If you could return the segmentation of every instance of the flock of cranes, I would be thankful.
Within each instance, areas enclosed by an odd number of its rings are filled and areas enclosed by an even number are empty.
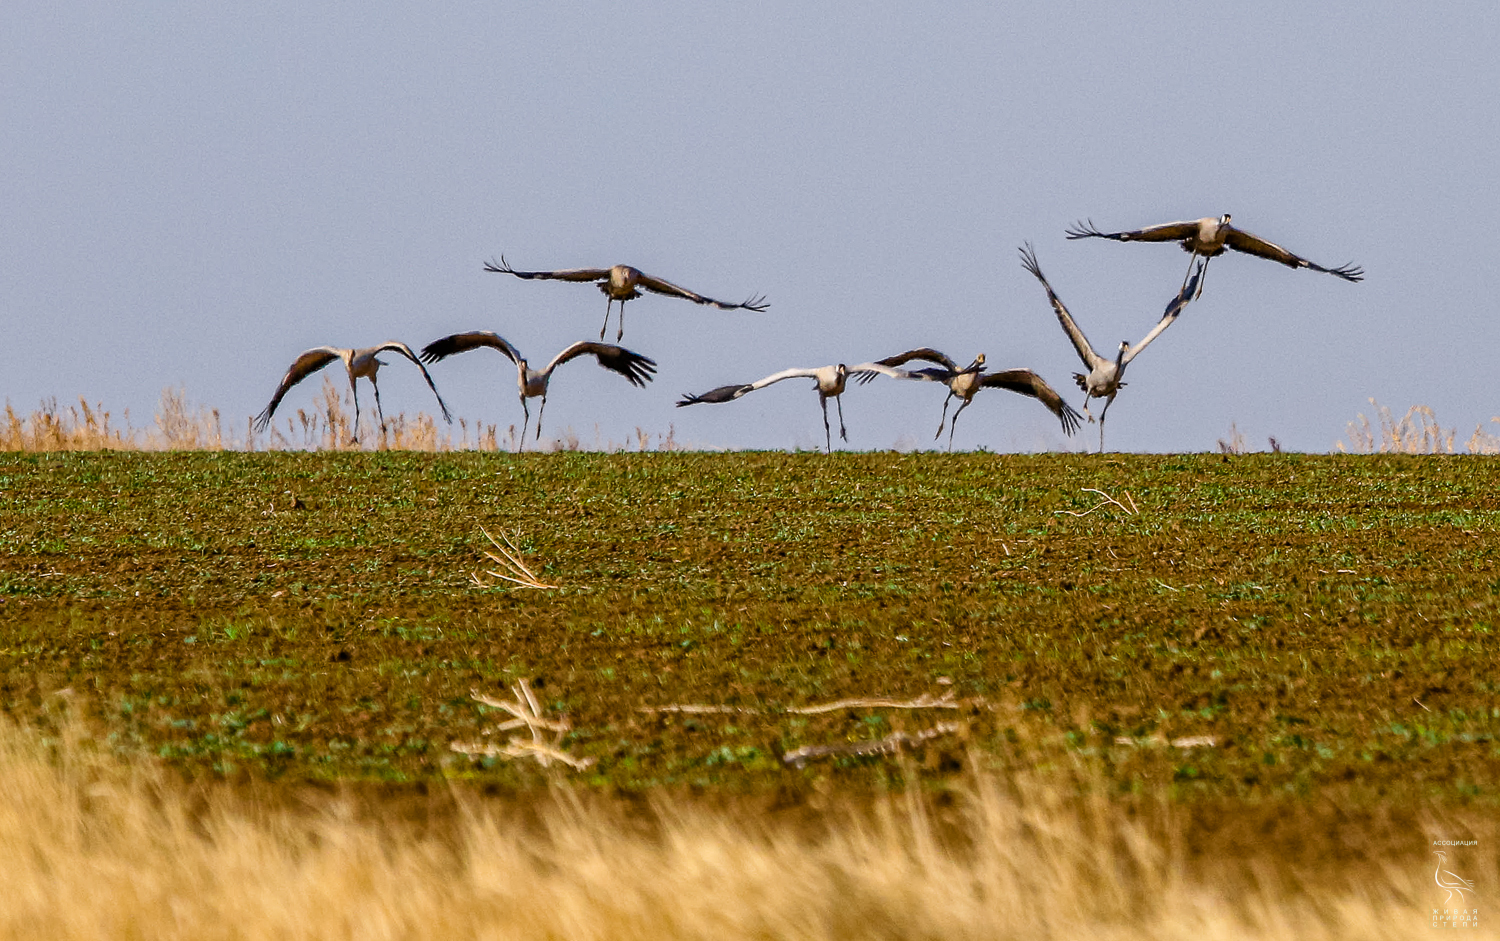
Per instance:
[[[835,400],[842,440],[847,441],[841,398],[851,377],[862,384],[879,376],[940,383],[948,388],[935,440],[948,425],[950,451],[958,418],[982,388],[1001,388],[1035,399],[1056,416],[1067,435],[1076,433],[1084,416],[1095,422],[1087,400],[1100,397],[1106,400],[1097,419],[1102,452],[1106,413],[1121,388],[1126,367],[1175,321],[1187,304],[1201,296],[1208,261],[1230,249],[1275,261],[1293,268],[1307,268],[1358,283],[1364,271],[1351,263],[1333,269],[1321,266],[1232,225],[1229,213],[1218,217],[1171,223],[1106,234],[1087,221],[1067,229],[1068,239],[1103,238],[1117,241],[1178,242],[1192,257],[1182,285],[1152,329],[1138,343],[1121,342],[1113,359],[1097,353],[1044,275],[1030,242],[1020,249],[1022,266],[1041,283],[1061,326],[1088,372],[1073,377],[1084,396],[1082,416],[1032,369],[1016,368],[990,373],[982,352],[965,368],[940,351],[923,347],[871,362],[785,369],[753,382],[725,384],[701,394],[685,394],[675,405],[730,402],[786,379],[813,379],[822,412],[827,450],[831,453],[831,432],[826,401]],[[765,311],[769,306],[761,295],[736,304],[712,299],[626,265],[546,271],[518,271],[501,258],[500,263],[486,262],[484,270],[528,280],[554,280],[595,283],[608,300],[599,342],[581,341],[571,344],[541,369],[533,369],[514,344],[492,331],[473,331],[445,336],[426,345],[419,356],[399,340],[361,349],[317,347],[301,353],[285,374],[265,409],[256,418],[256,428],[264,431],[287,392],[305,378],[336,360],[343,361],[353,393],[356,416],[352,439],[359,441],[357,378],[368,379],[375,393],[377,418],[383,423],[377,379],[381,353],[400,354],[418,367],[437,400],[445,421],[452,418],[425,365],[485,346],[505,355],[516,367],[519,398],[525,416],[518,448],[523,447],[530,420],[528,399],[540,398],[536,435],[539,440],[551,373],[559,366],[581,356],[592,355],[600,365],[640,388],[653,379],[657,363],[646,356],[603,341],[613,304],[620,303],[616,341],[623,338],[624,303],[641,296],[641,289],[727,310]],[[946,413],[953,398],[961,400],[950,421]],[[933,364],[921,369],[901,368],[914,361]]]

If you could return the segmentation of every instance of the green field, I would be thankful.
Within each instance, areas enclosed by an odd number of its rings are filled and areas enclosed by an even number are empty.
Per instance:
[[[429,782],[462,777],[510,793],[546,784],[552,775],[532,762],[456,755],[450,742],[505,741],[502,713],[473,701],[470,690],[506,699],[515,680],[529,679],[549,715],[565,714],[572,727],[560,747],[594,764],[572,778],[613,792],[669,784],[748,794],[882,788],[917,775],[936,785],[973,764],[1095,770],[1115,791],[1243,801],[1284,794],[1492,802],[1500,785],[1500,692],[1494,631],[1500,620],[1500,462],[1474,457],[787,454],[15,453],[0,455],[0,703],[13,718],[43,726],[60,696],[83,707],[122,755],[155,755],[191,776],[307,781]],[[469,580],[487,546],[480,527],[510,534],[551,590],[480,588]],[[803,746],[849,745],[932,728],[955,724],[902,759],[840,755],[789,768],[780,755]],[[952,693],[960,709],[844,708],[813,716],[785,710],[852,697],[910,698]],[[647,710],[681,704],[742,707],[743,712],[696,714]]]

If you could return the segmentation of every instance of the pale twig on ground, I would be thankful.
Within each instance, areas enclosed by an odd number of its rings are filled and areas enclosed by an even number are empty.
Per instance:
[[[888,698],[852,698],[808,706],[792,706],[777,710],[707,704],[674,704],[638,707],[638,711],[651,713],[718,714],[735,714],[760,715],[776,712],[806,715],[813,715],[859,708],[928,709],[958,709],[966,705],[955,698],[955,691],[950,689],[941,696],[934,697],[930,694],[924,694],[912,700],[900,700]]]
[[[585,770],[595,762],[594,758],[580,758],[563,751],[560,746],[564,736],[573,726],[565,719],[550,719],[545,716],[527,681],[523,678],[513,687],[514,701],[498,700],[471,689],[471,698],[485,705],[507,712],[515,718],[499,724],[495,729],[502,731],[524,727],[531,731],[531,741],[513,737],[503,745],[487,743],[450,743],[450,751],[478,757],[534,758],[544,767],[549,767],[555,761],[563,763],[577,770]],[[553,740],[549,742],[542,736],[542,729],[555,734]]]
[[[1113,741],[1118,745],[1147,745],[1156,746],[1169,745],[1175,748],[1188,749],[1202,747],[1214,747],[1219,743],[1216,736],[1185,736],[1168,740],[1162,736],[1158,735],[1153,737],[1138,739],[1127,736],[1117,736]]]
[[[532,757],[545,767],[555,761],[563,763],[577,770],[586,770],[594,764],[595,758],[579,758],[544,743],[528,742],[513,739],[505,745],[450,743],[450,749],[455,752],[475,757],[500,757],[515,758]]]
[[[536,575],[520,557],[520,552],[502,531],[501,538],[506,542],[503,546],[481,526],[481,531],[500,555],[488,551],[484,552],[485,556],[495,563],[505,568],[510,574],[500,571],[488,571],[483,574],[504,580],[523,587],[542,589],[554,589],[558,586],[541,582]],[[471,580],[481,588],[495,587],[484,582],[477,572],[471,574]]]
[[[1086,516],[1106,506],[1112,505],[1132,516],[1137,515],[1139,511],[1135,501],[1129,491],[1124,492],[1124,498],[1130,502],[1128,507],[1101,490],[1094,488],[1082,488],[1083,492],[1098,494],[1102,501],[1085,511],[1057,510],[1054,514],[1064,514],[1079,517]]]
[[[756,715],[764,714],[765,710],[748,707],[725,706],[706,704],[668,704],[659,706],[646,706],[638,707],[637,711],[648,713],[716,714],[733,714]]]
[[[911,733],[896,731],[879,740],[863,742],[804,746],[785,753],[781,758],[785,764],[800,768],[813,759],[828,757],[880,755],[897,753],[902,747],[911,748],[938,737],[958,732],[961,724],[953,722],[944,722],[922,731]]]
[[[905,701],[881,698],[850,698],[819,705],[800,707],[789,707],[786,711],[791,713],[808,715],[857,708],[932,709],[958,709],[963,705],[955,699],[955,691],[950,689],[941,696],[936,698],[927,693],[912,700]]]

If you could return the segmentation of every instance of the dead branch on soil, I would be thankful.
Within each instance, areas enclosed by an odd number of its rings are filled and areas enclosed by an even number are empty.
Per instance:
[[[821,714],[857,708],[930,709],[962,709],[966,703],[957,701],[954,690],[949,690],[941,696],[934,697],[930,694],[924,694],[912,700],[900,700],[888,698],[849,698],[828,703],[809,706],[793,706],[778,710],[706,704],[673,704],[637,707],[639,712],[652,713],[719,714],[763,715],[778,712],[807,715]]]
[[[768,711],[751,707],[742,707],[705,704],[669,704],[658,706],[644,706],[638,707],[637,711],[645,713],[717,714],[728,714],[761,715]]]
[[[1175,738],[1169,740],[1159,735],[1147,738],[1137,739],[1126,736],[1119,736],[1114,739],[1116,745],[1158,746],[1169,745],[1175,748],[1187,749],[1203,747],[1215,747],[1219,740],[1214,736],[1188,736]]]
[[[1138,515],[1139,510],[1132,496],[1129,491],[1124,492],[1124,498],[1131,504],[1127,506],[1101,490],[1094,488],[1082,488],[1082,492],[1098,494],[1102,501],[1085,511],[1059,510],[1054,514],[1064,514],[1079,517],[1086,516],[1106,506],[1113,505],[1131,516]]]
[[[953,734],[959,731],[960,723],[945,722],[915,733],[896,731],[880,740],[842,744],[804,746],[785,753],[782,757],[783,763],[799,768],[804,767],[811,760],[828,757],[859,756],[894,754],[903,748],[913,748],[925,742],[944,735]]]
[[[840,700],[825,704],[802,707],[789,707],[786,712],[800,714],[820,714],[855,708],[934,709],[959,709],[963,705],[955,699],[955,691],[950,689],[938,698],[926,693],[912,700],[905,701],[883,698],[853,698]]]
[[[515,702],[495,699],[471,689],[471,699],[508,713],[514,717],[496,726],[496,730],[503,731],[525,727],[532,735],[531,741],[514,736],[503,745],[488,743],[450,743],[450,751],[476,757],[533,758],[544,767],[550,767],[554,760],[578,770],[585,770],[594,764],[595,759],[577,757],[562,750],[560,746],[564,736],[573,726],[565,719],[549,719],[543,713],[527,681],[523,677],[513,688]],[[553,741],[548,741],[543,735],[543,730],[553,733]]]
[[[560,586],[543,583],[521,558],[520,553],[503,531],[501,537],[505,543],[504,547],[481,526],[481,531],[500,555],[485,550],[484,555],[493,562],[505,568],[510,574],[500,571],[489,571],[482,573],[523,587],[542,589],[554,589]],[[471,580],[480,588],[497,587],[482,581],[479,572],[471,573]]]

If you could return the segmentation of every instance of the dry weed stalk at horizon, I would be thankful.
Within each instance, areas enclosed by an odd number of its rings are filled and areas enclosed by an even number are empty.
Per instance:
[[[0,842],[10,850],[0,912],[0,938],[650,938],[1023,938],[1106,937],[1114,939],[1399,938],[1422,932],[1439,897],[1426,856],[1429,841],[1461,834],[1486,850],[1464,856],[1465,875],[1480,885],[1496,885],[1495,820],[1478,814],[1429,819],[1411,837],[1410,855],[1333,844],[1312,862],[1288,863],[1249,844],[1195,857],[1183,850],[1182,823],[1169,804],[1147,802],[1133,812],[1090,788],[1070,800],[1024,770],[975,772],[961,787],[934,798],[917,790],[877,799],[873,806],[837,805],[791,818],[763,814],[750,819],[672,795],[654,794],[648,810],[628,812],[558,781],[528,809],[455,788],[433,798],[448,810],[419,824],[386,815],[349,792],[267,803],[221,783],[186,785],[149,762],[122,763],[69,712],[68,702],[47,735],[0,721]]]
[[[1334,445],[1339,453],[1370,454],[1374,453],[1453,454],[1457,429],[1443,430],[1430,406],[1412,405],[1401,419],[1396,419],[1390,408],[1379,404],[1373,397],[1368,400],[1375,409],[1380,428],[1373,428],[1369,419],[1362,413],[1347,425],[1348,446],[1341,440]],[[1481,422],[1464,445],[1470,454],[1500,454],[1500,436],[1486,432]],[[1489,422],[1500,423],[1500,417],[1493,417]]]
[[[326,376],[314,409],[298,409],[258,435],[248,417],[243,437],[226,434],[219,409],[190,403],[184,389],[163,388],[152,428],[133,429],[128,408],[123,414],[123,427],[114,423],[113,413],[80,397],[78,406],[61,407],[55,398],[42,402],[38,408],[23,418],[7,400],[0,436],[0,451],[37,452],[107,450],[172,451],[214,450],[317,451],[361,450],[439,452],[466,450],[516,452],[518,428],[512,423],[502,434],[496,424],[457,418],[457,433],[442,429],[434,417],[422,411],[409,419],[404,412],[386,419],[373,446],[349,441],[353,425],[352,401]],[[1337,440],[1333,449],[1339,453],[1453,454],[1456,429],[1443,430],[1429,406],[1413,405],[1400,420],[1372,397],[1378,428],[1362,412],[1347,425],[1348,442]],[[633,442],[620,443],[603,439],[596,424],[593,444],[587,447],[571,426],[532,449],[545,452],[589,450],[607,452],[693,450],[677,440],[675,429],[655,435],[636,427]],[[1464,445],[1470,454],[1500,454],[1500,431],[1489,433],[1481,422]],[[1228,438],[1217,439],[1217,449],[1227,455],[1249,452],[1245,437],[1232,422]],[[1268,440],[1271,452],[1282,453],[1281,443],[1274,436]],[[373,410],[366,410],[366,420],[372,428],[377,425]],[[1500,415],[1488,421],[1500,425]]]
[[[300,408],[257,435],[248,416],[243,437],[226,434],[219,409],[189,403],[184,389],[163,389],[152,428],[132,428],[128,408],[123,414],[123,426],[114,423],[113,413],[80,397],[77,406],[61,407],[55,398],[44,401],[36,410],[22,417],[7,400],[4,423],[0,430],[0,451],[40,452],[112,450],[133,451],[305,450],[310,451],[378,450],[435,452],[516,450],[518,429],[513,423],[502,433],[496,424],[457,418],[457,435],[440,427],[436,418],[422,411],[409,419],[404,412],[377,423],[373,409],[366,409],[363,420],[380,431],[374,444],[350,442],[354,420],[351,401],[331,379],[326,378],[313,409]],[[586,448],[577,432],[571,427],[531,447],[546,452],[590,450],[613,452],[630,450],[632,444],[603,439],[596,425],[593,446]],[[634,449],[668,451],[681,449],[673,429],[658,436],[636,428]]]

